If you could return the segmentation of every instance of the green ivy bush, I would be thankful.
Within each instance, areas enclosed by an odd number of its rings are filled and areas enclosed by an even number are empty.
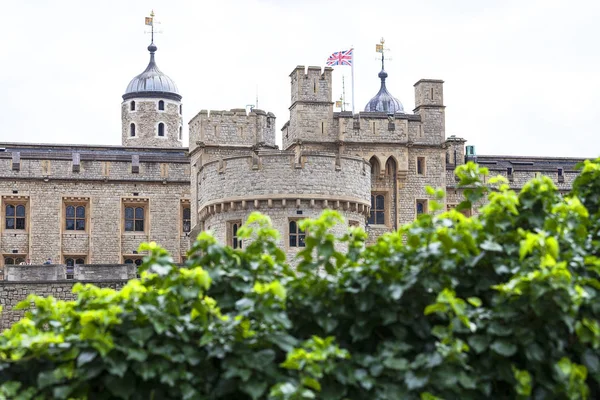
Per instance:
[[[466,197],[456,210],[442,212],[435,203],[433,213],[380,238],[374,246],[365,247],[365,231],[352,227],[344,237],[335,238],[330,228],[343,220],[333,210],[316,219],[301,223],[309,233],[294,269],[287,263],[268,218],[255,213],[237,234],[246,239],[244,251],[219,245],[209,233],[200,233],[184,269],[176,266],[167,252],[151,242],[140,249],[149,251],[140,280],[132,280],[120,291],[77,284],[77,301],[67,301],[31,296],[17,307],[27,310],[25,317],[0,336],[0,399],[279,399],[423,399],[600,399],[600,254],[600,160],[584,163],[571,193],[562,196],[547,176],[530,182],[516,195],[501,178],[490,178],[492,189],[478,179],[488,171],[471,163],[456,169]],[[459,212],[481,201],[485,195],[489,198],[478,217],[468,218]],[[429,190],[433,197],[442,197],[441,191]]]

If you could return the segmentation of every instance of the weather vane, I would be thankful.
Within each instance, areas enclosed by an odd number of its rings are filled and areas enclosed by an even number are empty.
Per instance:
[[[384,48],[385,41],[383,37],[382,37],[379,44],[376,44],[376,52],[381,53],[381,58],[382,70],[384,70],[384,60],[386,59],[385,56],[385,51],[389,51],[391,49],[387,48]],[[389,58],[388,56],[387,60],[391,60],[390,56]]]
[[[154,41],[154,34],[157,33],[162,33],[162,31],[155,31],[154,26],[154,24],[160,24],[160,22],[154,20],[154,15],[155,17],[154,11],[152,10],[149,17],[145,17],[145,25],[151,27],[151,31],[149,32],[144,32],[147,33],[151,33],[151,43],[155,42]]]

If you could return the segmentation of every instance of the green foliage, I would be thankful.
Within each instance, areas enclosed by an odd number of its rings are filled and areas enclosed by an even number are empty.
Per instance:
[[[366,233],[355,227],[340,238],[331,233],[334,225],[344,221],[334,211],[326,211],[316,220],[304,220],[300,226],[307,231],[306,246],[299,254],[294,269],[286,261],[268,217],[253,213],[238,233],[246,247],[243,251],[219,245],[207,232],[199,235],[184,269],[174,265],[170,256],[153,242],[140,249],[148,252],[141,277],[117,291],[76,284],[77,299],[69,302],[31,296],[17,307],[27,310],[25,317],[0,336],[0,399],[229,399],[422,400],[499,398],[600,399],[600,160],[585,162],[570,194],[561,195],[550,179],[543,177],[529,182],[519,194],[512,192],[503,178],[493,177],[487,185],[479,179],[488,172],[472,163],[456,168],[460,184],[464,187],[465,199],[455,210],[441,212],[442,192],[429,188],[434,211],[365,247]],[[488,197],[478,217],[466,218],[460,211],[481,203]]]

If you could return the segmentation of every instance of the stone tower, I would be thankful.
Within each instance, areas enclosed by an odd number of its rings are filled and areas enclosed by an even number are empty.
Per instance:
[[[155,54],[157,48],[152,42],[148,48],[150,55],[150,61],[145,70],[134,78],[128,85],[124,95],[121,107],[122,115],[122,145],[130,147],[156,147],[165,148],[182,147],[182,97],[179,93],[174,81],[166,75],[160,71],[155,61]]]

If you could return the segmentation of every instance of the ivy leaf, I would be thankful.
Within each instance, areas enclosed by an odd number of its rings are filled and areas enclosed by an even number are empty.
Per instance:
[[[517,350],[517,346],[510,342],[506,340],[501,339],[497,340],[491,344],[490,348],[498,354],[505,357],[509,357],[515,354]]]

